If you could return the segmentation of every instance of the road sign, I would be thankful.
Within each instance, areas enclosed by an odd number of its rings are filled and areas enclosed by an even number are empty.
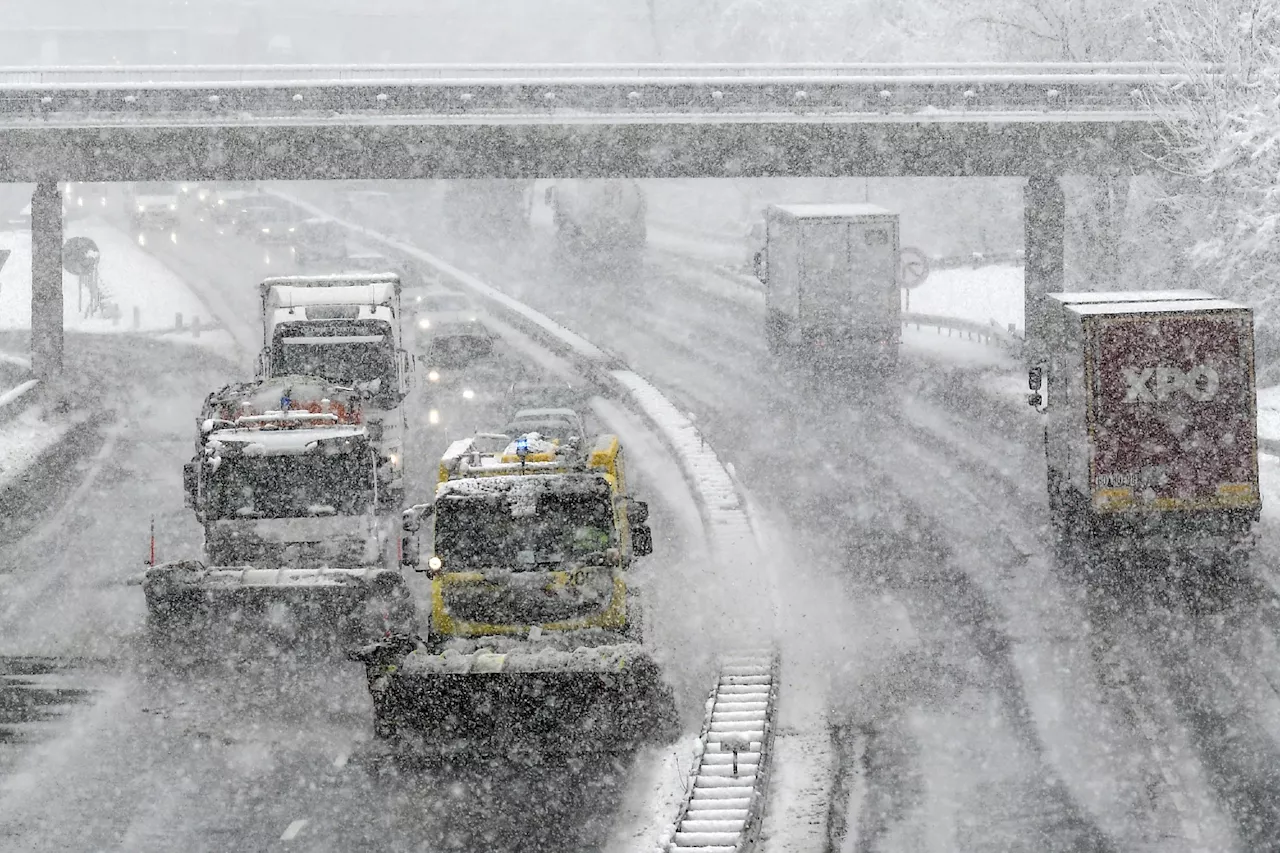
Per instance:
[[[99,251],[95,242],[86,237],[79,236],[68,239],[65,243],[63,249],[63,262],[65,270],[76,275],[88,275],[92,273],[99,260]]]
[[[930,271],[930,264],[927,256],[919,250],[911,247],[905,247],[900,250],[899,267],[898,273],[900,286],[905,289],[912,289],[919,286],[928,278]]]

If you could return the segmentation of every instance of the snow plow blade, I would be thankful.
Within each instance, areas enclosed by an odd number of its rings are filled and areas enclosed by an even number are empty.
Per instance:
[[[146,570],[142,580],[152,635],[163,639],[192,631],[260,629],[297,638],[330,637],[349,644],[383,636],[388,631],[405,631],[413,625],[414,613],[412,599],[398,571],[379,568],[349,569],[257,569],[249,567],[207,567],[195,560],[157,565]]]
[[[560,755],[626,751],[676,737],[677,723],[674,699],[655,661],[640,645],[628,643],[569,651],[532,649],[499,655],[484,649],[471,653],[430,654],[419,642],[412,651],[403,637],[368,646],[350,657],[365,663],[375,710],[377,735],[392,740],[400,751],[427,756],[512,756],[528,751]]]

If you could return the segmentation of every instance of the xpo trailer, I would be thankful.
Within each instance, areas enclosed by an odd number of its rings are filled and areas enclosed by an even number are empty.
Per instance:
[[[1194,293],[1159,293],[1160,298],[1123,300],[1117,294],[1099,294],[1101,302],[1086,302],[1083,294],[1048,294],[1047,305],[1046,449],[1050,508],[1055,526],[1064,539],[1077,538],[1091,561],[1125,551],[1161,552],[1219,563],[1247,551],[1252,542],[1252,527],[1260,517],[1252,311],[1247,306]]]
[[[401,283],[396,273],[382,273],[273,277],[260,283],[264,336],[258,364],[259,378],[299,375],[314,376],[369,393],[364,419],[372,442],[378,447],[383,464],[381,497],[384,506],[399,509],[403,503],[403,447],[408,425],[403,403],[411,387],[412,360],[403,345]]]
[[[766,212],[766,242],[762,267],[766,296],[765,338],[771,353],[793,352],[817,364],[852,362],[886,372],[896,367],[901,334],[900,324],[901,310],[898,280],[899,230],[898,216],[880,207],[866,204],[794,204],[770,206]]]

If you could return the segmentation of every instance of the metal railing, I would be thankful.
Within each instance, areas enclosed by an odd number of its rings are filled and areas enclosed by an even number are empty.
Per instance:
[[[218,116],[220,120],[371,115],[427,116],[628,115],[843,115],[1043,112],[1148,115],[1152,95],[1176,86],[1192,92],[1200,82],[1173,67],[1131,63],[982,64],[601,65],[475,66],[470,65],[250,66],[0,68],[0,117],[31,119],[105,117],[128,121],[169,116]]]
[[[902,326],[929,327],[950,333],[955,333],[967,339],[1000,347],[1011,355],[1017,357],[1021,357],[1024,339],[1012,326],[1007,328],[1002,327],[994,320],[984,323],[949,316],[904,312],[900,315]]]
[[[629,64],[580,63],[524,64],[370,64],[254,65],[177,65],[0,67],[0,86],[83,86],[99,84],[146,86],[159,84],[302,83],[422,81],[435,80],[598,80],[744,79],[767,80],[790,79],[859,79],[966,78],[1021,75],[1077,80],[1084,77],[1123,77],[1127,79],[1181,78],[1188,69],[1176,63],[1124,62],[1024,62],[922,63],[781,63],[695,64],[639,63]]]

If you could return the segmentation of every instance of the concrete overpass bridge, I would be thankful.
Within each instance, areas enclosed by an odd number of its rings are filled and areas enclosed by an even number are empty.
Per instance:
[[[33,301],[61,300],[59,181],[551,178],[829,177],[844,176],[1027,176],[1028,296],[1061,281],[1063,198],[1056,177],[1067,174],[1129,175],[1147,168],[1162,144],[1160,116],[1149,105],[1174,86],[1194,97],[1196,81],[1169,65],[1129,63],[925,64],[575,65],[503,66],[412,65],[236,66],[0,68],[0,180],[37,182],[33,206]]]

